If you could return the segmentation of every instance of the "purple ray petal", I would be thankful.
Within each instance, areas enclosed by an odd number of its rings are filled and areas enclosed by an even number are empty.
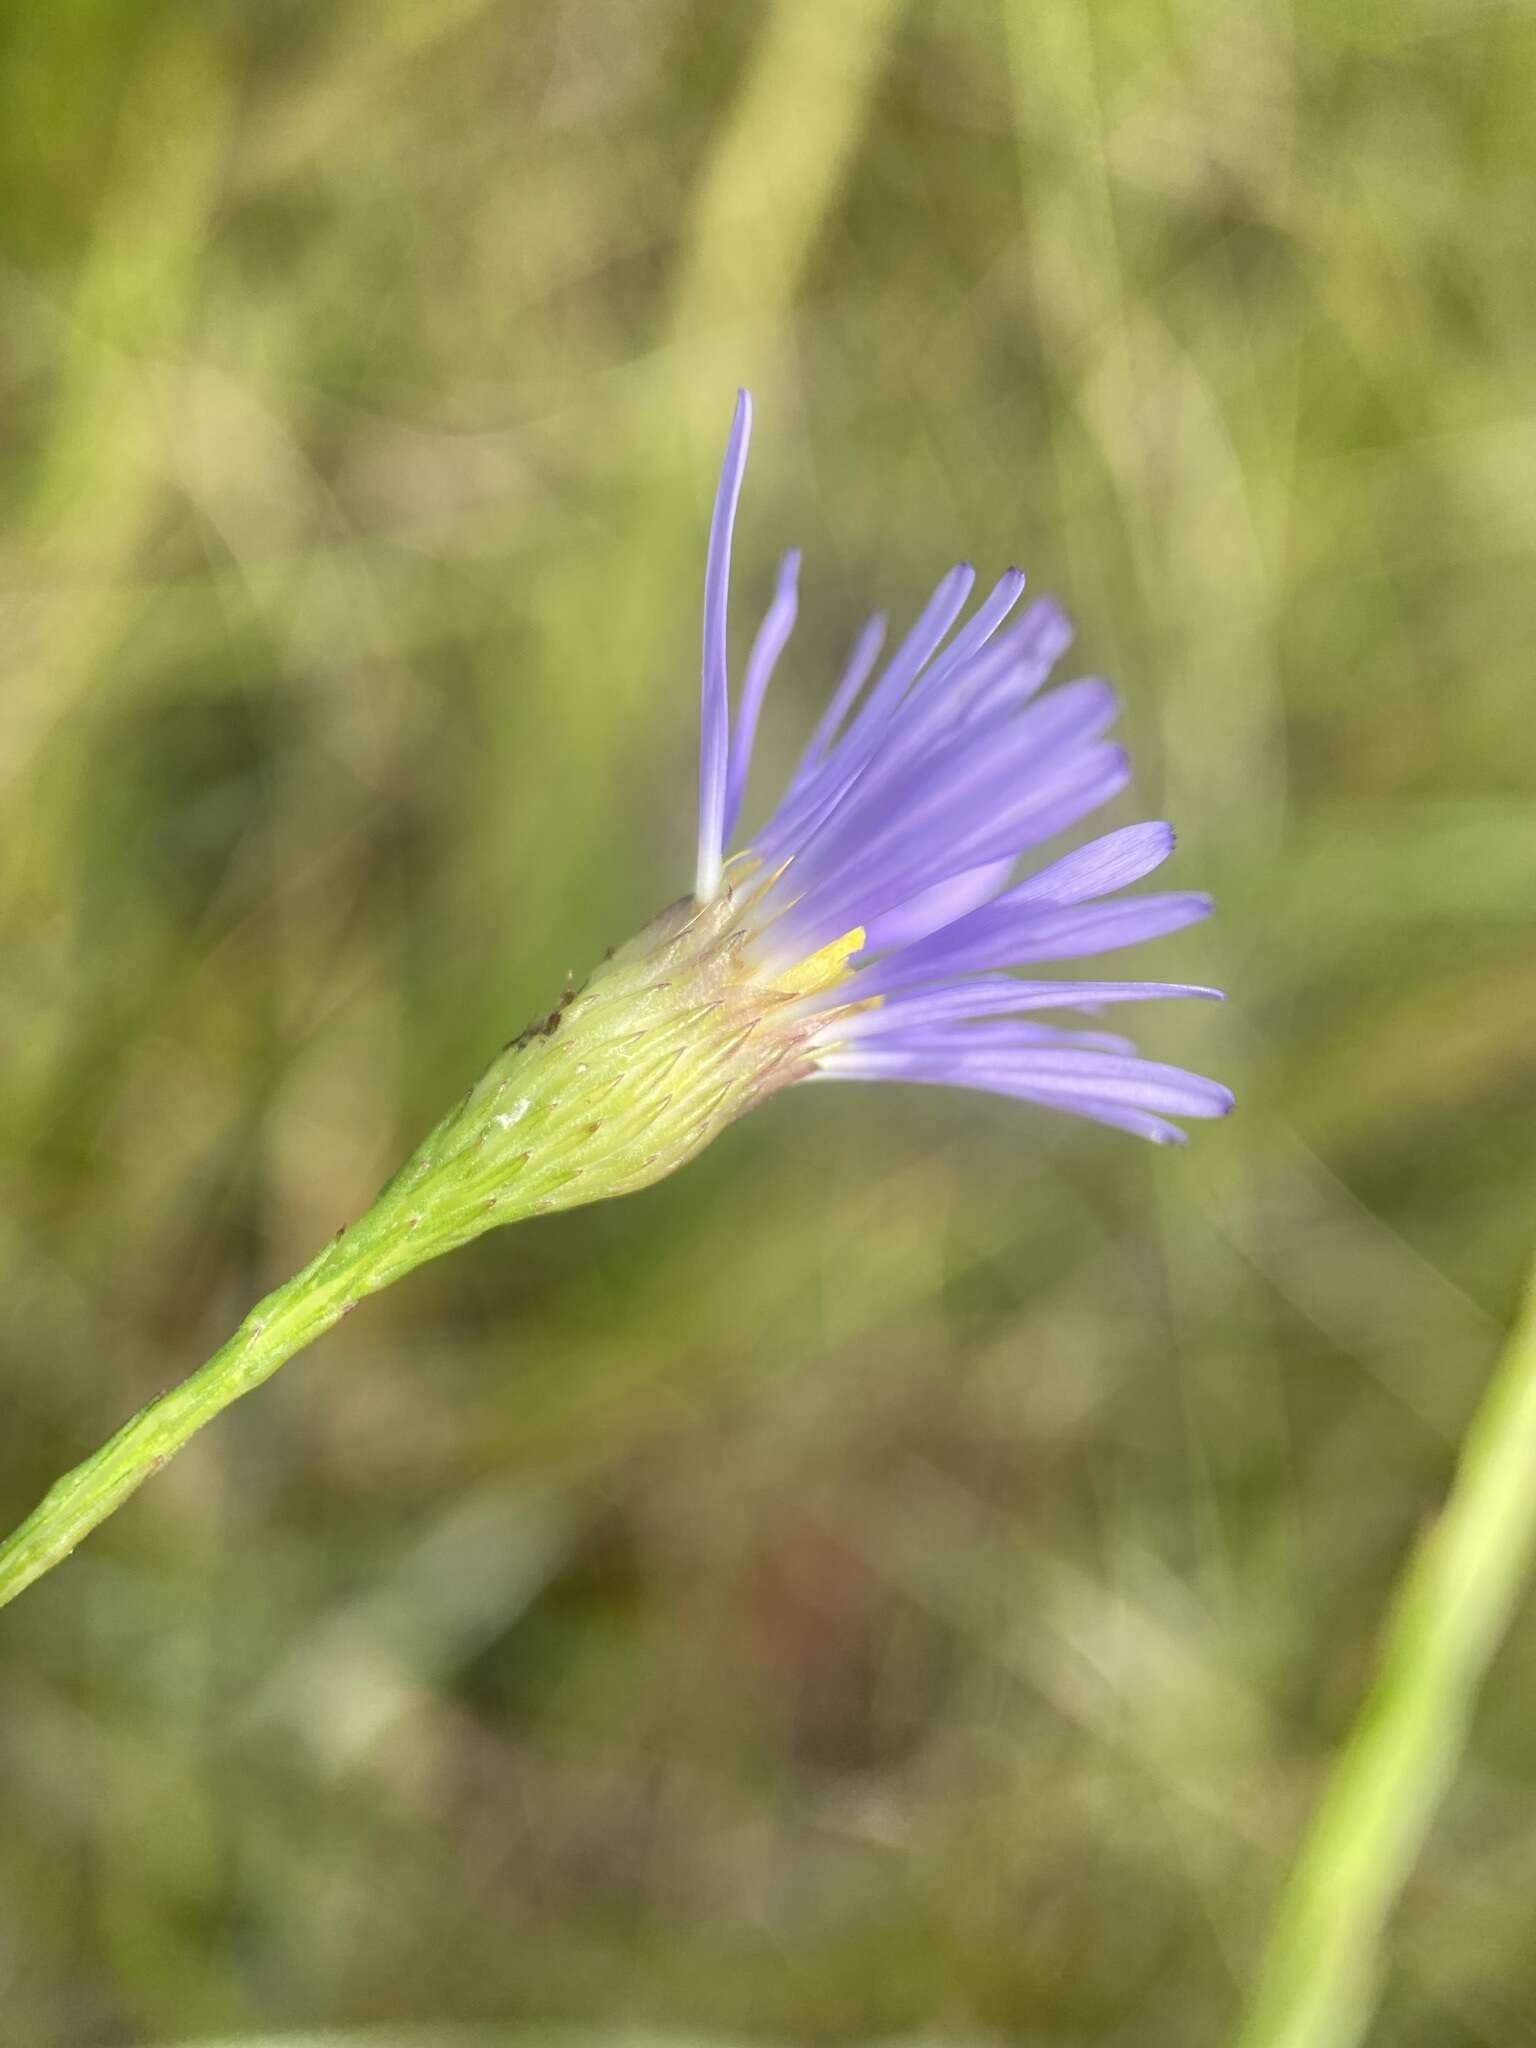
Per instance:
[[[791,633],[797,615],[800,550],[787,552],[779,568],[774,595],[751,649],[745,672],[741,700],[730,742],[728,782],[722,826],[723,845],[729,845],[745,791],[762,701],[779,657]]]
[[[865,922],[866,949],[876,951],[908,944],[954,921],[957,917],[995,898],[1010,876],[1015,864],[1014,854],[957,875],[917,892],[893,909]]]
[[[941,687],[947,677],[977,655],[1016,606],[1025,586],[1024,573],[1016,568],[1009,568],[1004,574],[948,648],[931,663],[914,684],[914,689],[925,695]]]
[[[1072,644],[1074,633],[1071,623],[1053,599],[1043,598],[1032,603],[1008,632],[999,635],[988,650],[988,660],[998,662],[1000,670],[1006,670],[1011,705],[1020,705],[1045,684],[1055,664]],[[969,667],[965,683],[957,678],[946,693],[958,720],[968,720],[986,707],[986,691],[976,686],[987,681],[987,663],[979,661]]]
[[[1014,1072],[1020,1080],[1067,1095],[1149,1109],[1155,1112],[1202,1118],[1223,1118],[1233,1109],[1233,1093],[1222,1084],[1180,1068],[1119,1051],[1042,1047],[1014,1056],[998,1055],[998,1068]]]
[[[958,563],[945,575],[885,668],[864,706],[860,709],[839,747],[850,748],[855,755],[870,745],[926,664],[932,659],[967,601],[975,579],[974,566],[968,563]]]
[[[894,1074],[884,1069],[866,1069],[857,1062],[831,1061],[811,1078],[819,1080],[898,1080],[921,1084],[954,1086],[1005,1096],[1090,1119],[1168,1145],[1187,1143],[1187,1132],[1155,1112],[1118,1102],[1072,1094],[1032,1084],[1015,1076],[959,1073],[941,1065]]]
[[[939,987],[898,992],[844,1016],[828,1017],[827,1039],[863,1039],[905,1032],[913,1026],[1042,1010],[1086,1010],[1114,1004],[1181,998],[1223,1000],[1222,991],[1201,985],[1149,982],[1026,981],[1003,975],[979,976]],[[817,999],[812,1008],[830,1011],[847,1004],[850,995],[844,985]],[[854,1002],[859,1000],[868,976],[860,974],[852,985]]]
[[[827,879],[805,886],[807,874],[820,874],[820,860],[785,875],[768,894],[765,910],[783,910],[783,927],[773,936],[773,946],[816,950],[810,939],[821,945],[854,925],[866,927],[918,891],[965,871],[1020,852],[1069,828],[1124,789],[1130,768],[1120,748],[1099,744],[1076,751],[1067,750],[1037,782],[1015,772],[1006,758],[988,765],[986,776],[933,797],[934,810],[924,805],[921,829],[878,835],[867,851],[849,848],[841,863],[826,861]],[[976,919],[996,917],[1021,921],[1044,912],[1002,911],[989,904],[916,944],[917,950],[943,942],[950,930],[969,932]],[[978,969],[1007,963],[995,954],[974,963]],[[804,893],[794,897],[797,879]],[[981,928],[989,940],[993,927]]]
[[[724,843],[724,815],[729,768],[730,726],[727,622],[732,530],[747,458],[752,414],[750,394],[744,389],[739,392],[712,516],[706,569],[701,696],[699,831],[695,893],[702,903],[713,899],[720,885]]]
[[[1019,713],[1049,671],[1049,658],[1042,661],[1038,644],[1017,644],[1011,634],[952,676],[941,691],[928,696],[921,685],[894,714],[860,774],[831,792],[817,816],[806,814],[797,825],[798,850],[826,870],[836,867],[844,844],[858,844],[867,852],[880,825],[895,825],[909,841],[914,829],[913,803],[919,795],[936,804],[952,799],[959,779],[998,767],[1001,747],[1010,749],[1009,759],[1040,758],[1070,738],[1086,739],[1113,718],[1117,703],[1107,683],[1085,678],[1056,690],[1036,708]]]
[[[751,972],[793,976],[800,962],[813,989],[828,978],[826,949],[862,927],[863,945],[834,984],[794,1005],[818,1078],[895,1079],[980,1089],[1088,1117],[1166,1144],[1185,1139],[1174,1118],[1224,1116],[1233,1098],[1218,1082],[1140,1057],[1129,1038],[1033,1016],[1177,996],[1217,997],[1216,990],[1179,983],[1022,978],[1007,969],[1115,951],[1177,930],[1209,913],[1209,898],[1189,892],[1125,895],[1173,851],[1172,828],[1154,820],[1108,832],[1013,882],[1014,863],[1117,795],[1130,775],[1125,753],[1104,736],[1116,713],[1114,693],[1095,677],[1070,682],[1035,700],[1072,633],[1053,602],[1034,602],[1008,627],[1024,578],[1010,569],[954,634],[974,579],[963,562],[944,578],[883,669],[877,669],[884,619],[867,624],[781,800],[748,849],[734,914]],[[720,891],[723,856],[741,811],[763,699],[795,618],[798,554],[786,557],[748,660],[734,730],[731,721],[726,622],[732,528],[750,438],[751,404],[740,394],[712,519],[705,599],[698,890],[704,899]]]
[[[1061,1027],[1006,1015],[927,1024],[889,1032],[877,1039],[858,1040],[875,1050],[959,1060],[971,1065],[1009,1064],[1017,1056],[1036,1049],[1082,1050],[1138,1057],[1136,1042],[1120,1034]]]
[[[775,892],[772,909],[820,888],[845,895],[876,873],[887,883],[914,874],[909,887],[864,906],[869,916],[950,875],[1018,850],[1050,834],[990,835],[993,845],[969,858],[957,857],[956,826],[1031,812],[1046,800],[1048,760],[1055,777],[1069,748],[1082,747],[1115,716],[1114,693],[1101,681],[1085,679],[1053,691],[1045,700],[1001,725],[957,732],[923,752],[899,741],[877,753],[855,785],[840,792],[820,822],[802,836],[795,869]],[[1111,766],[1106,753],[1097,765]]]
[[[771,866],[778,862],[837,805],[844,791],[856,782],[892,715],[923,665],[931,658],[964,605],[975,576],[970,564],[957,564],[941,582],[840,738],[834,743],[821,764],[800,787],[793,786],[763,830],[754,838],[754,850]]]
[[[1164,822],[1150,822],[1124,827],[1095,840],[1056,861],[1007,892],[999,902],[1010,906],[1032,904],[1064,907],[1114,893],[1145,877],[1171,855],[1175,842],[1173,828]]]
[[[1172,933],[1210,914],[1210,897],[1193,893],[1167,893],[1058,910],[1015,910],[988,905],[924,940],[873,965],[859,985],[870,994],[1026,962],[1066,959],[1113,950]]]
[[[862,1077],[950,1079],[992,1085],[1013,1083],[1068,1099],[1109,1103],[1158,1113],[1208,1118],[1225,1116],[1232,1107],[1232,1094],[1224,1086],[1181,1069],[1119,1053],[1044,1046],[1009,1050],[988,1044],[971,1053],[948,1044],[908,1049],[871,1046],[823,1055],[821,1063],[826,1072],[858,1070]]]
[[[1085,678],[1055,690],[1020,715],[997,723],[963,728],[920,750],[900,742],[880,752],[861,781],[805,850],[829,870],[838,867],[853,844],[866,856],[895,839],[910,848],[919,840],[936,843],[944,837],[947,819],[959,814],[973,817],[991,785],[1021,795],[1043,764],[1067,747],[1085,745],[1113,720],[1117,704],[1108,684]]]
[[[818,768],[874,665],[884,640],[887,624],[885,614],[874,614],[861,629],[839,682],[788,785],[788,794],[792,795],[808,781]]]

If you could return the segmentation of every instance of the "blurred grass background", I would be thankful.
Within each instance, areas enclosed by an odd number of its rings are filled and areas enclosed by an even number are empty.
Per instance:
[[[1078,660],[1124,685],[1139,814],[1179,822],[1174,886],[1213,886],[1222,915],[1137,966],[1226,984],[1228,1010],[1148,1016],[1146,1043],[1238,1085],[1242,1114],[1171,1159],[1099,1130],[958,1094],[828,1089],[781,1099],[651,1193],[490,1237],[376,1302],[199,1443],[0,1626],[0,2040],[31,2048],[224,2041],[284,2048],[859,2042],[1185,2048],[1223,2038],[1324,1760],[1357,1703],[1387,1586],[1428,1514],[1512,1306],[1531,1228],[1536,901],[1536,402],[1530,196],[1536,149],[1536,17],[1516,7],[1044,0],[434,0],[60,0],[0,17],[0,1403],[0,1521],[223,1337],[249,1303],[348,1218],[497,1045],[690,875],[702,534],[735,385],[754,384],[760,427],[737,546],[741,629],[788,541],[807,549],[804,613],[767,723],[768,776],[790,759],[861,616],[911,613],[953,556],[1022,564],[1079,617]],[[1536,1620],[1528,1610],[1499,1663],[1464,1772],[1396,1929],[1382,2048],[1515,2048],[1536,2038]]]

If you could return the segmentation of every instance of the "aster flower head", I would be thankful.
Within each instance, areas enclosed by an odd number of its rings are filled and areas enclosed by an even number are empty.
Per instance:
[[[748,658],[733,718],[728,669],[727,609],[731,538],[750,436],[750,399],[739,398],[711,524],[705,589],[698,859],[695,887],[514,1037],[351,1225],[253,1309],[234,1336],[186,1380],[158,1397],[57,1484],[0,1547],[0,1606],[57,1563],[199,1429],[374,1291],[496,1225],[634,1190],[677,1169],[765,1096],[800,1079],[896,1079],[966,1086],[1066,1110],[1166,1143],[1185,1135],[1173,1118],[1223,1115],[1232,1099],[1218,1083],[1143,1058],[1121,1037],[1044,1021],[1040,1015],[1213,990],[1168,983],[1025,978],[1038,968],[1158,937],[1206,915],[1208,899],[1187,893],[1124,895],[1171,852],[1172,831],[1157,822],[1116,830],[1019,878],[1020,858],[1076,825],[1126,785],[1126,758],[1104,735],[1116,712],[1112,692],[1095,678],[1043,688],[1071,633],[1053,604],[1034,603],[1010,625],[1025,579],[1012,569],[963,622],[973,571],[953,568],[882,666],[883,621],[868,623],[777,807],[745,843],[733,850],[764,693],[794,624],[799,555],[788,554]]]
[[[1106,734],[1117,708],[1108,685],[1092,677],[1044,688],[1072,634],[1048,599],[1015,614],[1025,579],[1014,569],[963,619],[974,578],[967,564],[952,569],[883,663],[884,622],[868,622],[776,808],[742,845],[735,844],[759,714],[795,617],[799,555],[785,556],[732,712],[726,632],[731,540],[750,432],[750,400],[740,394],[712,518],[705,584],[698,856],[695,886],[516,1037],[380,1198],[406,1220],[393,1252],[400,1270],[500,1222],[631,1191],[674,1171],[765,1096],[802,1079],[900,1080],[965,1086],[1079,1114],[1166,1144],[1185,1137],[1176,1119],[1224,1115],[1232,1097],[1219,1083],[1138,1056],[1129,1039],[1055,1018],[1150,998],[1216,994],[1184,983],[1041,978],[1038,970],[1170,933],[1208,914],[1208,898],[1190,893],[1125,894],[1172,851],[1171,828],[1152,822],[1115,830],[1018,877],[1020,857],[1067,831],[1125,788],[1129,766]]]
[[[729,924],[738,973],[786,997],[769,1033],[793,1044],[781,1078],[893,1079],[967,1086],[1074,1113],[1168,1144],[1187,1135],[1171,1118],[1223,1116],[1233,1104],[1225,1086],[1143,1057],[1120,1035],[1041,1021],[1041,1015],[1218,991],[1182,983],[1025,978],[1017,974],[1159,938],[1208,915],[1210,898],[1191,892],[1122,894],[1167,859],[1175,837],[1165,822],[1138,823],[1106,834],[1019,878],[1020,857],[1066,831],[1125,789],[1130,771],[1122,749],[1104,737],[1118,708],[1110,686],[1094,677],[1043,688],[1073,635],[1051,600],[1036,601],[1013,619],[1026,579],[1011,568],[961,625],[975,574],[965,563],[950,570],[883,667],[884,620],[868,622],[776,808],[738,851],[731,853],[764,695],[795,618],[799,554],[785,556],[772,601],[750,651],[733,720],[728,676],[727,607],[732,532],[751,432],[751,397],[739,394],[711,526],[705,594],[698,855],[695,896],[702,918]]]
[[[954,1084],[1070,1111],[1163,1143],[1184,1137],[1174,1118],[1224,1115],[1232,1098],[1218,1083],[1139,1057],[1128,1040],[1043,1019],[1150,998],[1216,992],[1175,983],[1034,978],[1038,969],[1171,933],[1208,913],[1203,895],[1123,893],[1167,858],[1173,833],[1161,822],[1114,830],[1019,877],[1018,864],[1124,789],[1128,763],[1106,734],[1116,710],[1108,685],[1091,677],[1044,689],[1071,632],[1055,605],[1035,602],[1010,625],[1025,579],[1012,569],[962,623],[974,576],[966,564],[952,569],[882,666],[883,621],[867,624],[786,789],[764,825],[735,845],[763,696],[794,624],[799,555],[788,554],[751,650],[732,717],[727,626],[731,538],[750,436],[750,399],[739,396],[711,526],[705,589],[698,859],[695,887],[513,1038],[358,1217],[297,1274],[258,1303],[233,1337],[188,1379],[157,1398],[56,1485],[0,1548],[0,1606],[62,1559],[198,1429],[369,1295],[428,1260],[502,1223],[631,1191],[673,1172],[764,1096],[801,1079],[890,1079]]]

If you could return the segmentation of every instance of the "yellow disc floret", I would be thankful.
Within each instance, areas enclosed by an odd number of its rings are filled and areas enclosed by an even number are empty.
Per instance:
[[[769,986],[790,995],[805,996],[821,993],[834,987],[852,972],[848,964],[851,957],[863,950],[866,942],[865,927],[856,926],[815,953],[774,978]]]

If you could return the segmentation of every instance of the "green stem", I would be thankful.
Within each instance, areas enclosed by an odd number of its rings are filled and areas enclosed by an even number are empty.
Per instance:
[[[358,1300],[384,1283],[376,1234],[361,1227],[333,1243],[298,1274],[258,1303],[228,1342],[194,1373],[144,1407],[99,1449],[54,1484],[30,1516],[0,1546],[0,1607],[57,1564],[221,1410],[268,1378],[285,1361],[329,1329]]]
[[[257,1305],[229,1342],[189,1378],[149,1404],[98,1451],[55,1484],[30,1517],[0,1547],[0,1607],[60,1561],[212,1418],[328,1329],[361,1298],[493,1227],[647,1186],[689,1160],[733,1119],[800,1070],[805,1034],[788,990],[755,976],[742,962],[742,939],[729,891],[708,905],[682,898],[609,956],[586,983],[509,1043],[386,1185],[365,1215],[291,1280]],[[823,973],[828,958],[818,954],[807,966]]]
[[[98,1450],[55,1482],[29,1517],[0,1544],[0,1608],[55,1566],[223,1409],[270,1377],[285,1361],[320,1337],[360,1301],[423,1262],[476,1234],[496,1216],[511,1221],[523,1212],[510,1203],[501,1210],[470,1175],[466,1193],[463,1173],[448,1187],[464,1157],[466,1127],[472,1144],[482,1091],[496,1086],[502,1062],[432,1132],[355,1224],[342,1231],[301,1271],[257,1303],[231,1338],[196,1371],[140,1410]]]
[[[1536,1548],[1536,1293],[1533,1288],[1469,1428],[1447,1504],[1410,1559],[1395,1595],[1377,1676],[1332,1772],[1281,1900],[1252,2005],[1234,2048],[1354,2048],[1370,2026],[1381,1982],[1383,1933],[1464,1749],[1479,1688],[1514,1612]]]

